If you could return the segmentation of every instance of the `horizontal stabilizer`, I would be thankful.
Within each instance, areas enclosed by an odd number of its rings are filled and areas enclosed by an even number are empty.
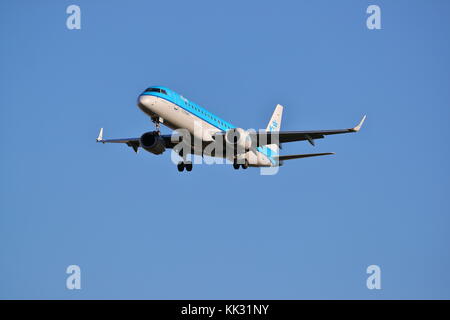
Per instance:
[[[306,154],[288,155],[273,157],[276,159],[281,160],[279,161],[287,160],[303,158],[313,157],[317,156],[332,155],[336,153],[314,153],[312,154]]]

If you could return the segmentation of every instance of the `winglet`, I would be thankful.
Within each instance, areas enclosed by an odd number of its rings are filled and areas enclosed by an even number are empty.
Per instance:
[[[365,114],[361,120],[358,125],[353,128],[352,127],[352,131],[357,132],[360,130],[366,118],[366,116]]]
[[[103,140],[103,128],[101,128],[98,136],[96,140],[98,142],[102,142]]]

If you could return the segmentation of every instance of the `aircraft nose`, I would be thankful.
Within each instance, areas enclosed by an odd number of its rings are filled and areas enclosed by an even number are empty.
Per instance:
[[[138,105],[141,109],[148,108],[149,108],[154,105],[154,97],[147,95],[140,95],[138,99]]]
[[[138,98],[137,104],[138,106],[143,112],[148,113],[153,113],[155,112],[156,104],[156,99],[154,96],[148,95],[140,95]]]
[[[147,95],[140,95],[138,99],[138,104],[146,106],[144,105],[147,105],[150,101],[149,96]]]

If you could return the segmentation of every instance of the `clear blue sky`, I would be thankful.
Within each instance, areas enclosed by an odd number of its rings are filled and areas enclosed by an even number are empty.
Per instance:
[[[450,1],[437,1],[117,1],[0,1],[0,141],[2,146],[0,173],[0,298],[25,298],[248,299],[356,298],[360,299],[423,298],[450,298],[450,199],[448,126],[450,117]],[[289,161],[276,176],[261,176],[258,169],[234,171],[231,166],[198,166],[190,173],[179,174],[167,153],[158,157],[142,151],[137,156],[127,146],[95,144],[98,129],[105,126],[105,138],[136,136],[153,129],[151,122],[135,105],[138,94],[149,85],[166,85],[241,128],[264,128],[277,102],[285,106],[283,129],[294,130],[343,128],[355,125],[363,114],[369,116],[361,133],[318,140],[314,148],[304,141],[284,146],[283,153],[336,152],[335,156]],[[382,7],[382,30],[371,31],[366,28],[366,7],[372,3]],[[82,290],[68,291],[65,286],[67,265],[78,264],[82,271]],[[82,7],[82,30],[66,29],[66,7],[72,3]],[[366,268],[375,263],[382,269],[382,291],[366,289]]]

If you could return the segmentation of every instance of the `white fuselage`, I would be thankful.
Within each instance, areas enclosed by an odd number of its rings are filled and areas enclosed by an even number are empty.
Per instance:
[[[162,123],[173,130],[186,129],[191,135],[195,139],[207,144],[214,141],[213,135],[218,132],[222,132],[222,130],[204,120],[170,101],[156,96],[148,95],[141,95],[138,101],[138,105],[140,109],[154,119],[157,118],[162,119]],[[267,156],[255,148],[250,148],[252,149],[237,157],[247,159],[250,166],[270,166],[274,165]],[[209,155],[203,148],[201,143],[199,148],[194,148],[193,153],[201,155]],[[233,152],[224,152],[222,158],[226,158],[231,161],[234,159]]]

